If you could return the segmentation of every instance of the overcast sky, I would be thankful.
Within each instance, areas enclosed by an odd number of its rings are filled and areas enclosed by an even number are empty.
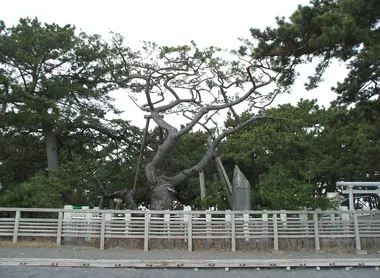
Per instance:
[[[237,37],[249,38],[249,31],[250,27],[263,28],[269,25],[274,25],[276,16],[288,16],[296,9],[298,4],[308,4],[308,0],[218,0],[193,0],[189,1],[181,0],[110,0],[104,1],[94,0],[90,1],[78,0],[55,1],[51,0],[3,0],[1,4],[0,17],[9,26],[16,24],[20,17],[37,17],[42,22],[74,25],[85,32],[106,35],[111,31],[121,33],[132,46],[143,40],[157,42],[158,44],[171,45],[188,44],[192,39],[201,46],[215,45],[225,48],[236,48],[239,44]],[[320,104],[326,106],[336,97],[329,89],[345,76],[345,70],[340,64],[334,64],[325,75],[325,82],[317,89],[311,92],[306,92],[303,87],[306,77],[312,73],[310,66],[302,68],[301,77],[293,88],[291,95],[283,96],[277,99],[276,104],[290,102],[294,104],[301,98],[317,98]],[[126,110],[125,117],[139,125],[143,125],[143,113],[134,106],[124,92],[118,92],[116,95],[119,108]]]

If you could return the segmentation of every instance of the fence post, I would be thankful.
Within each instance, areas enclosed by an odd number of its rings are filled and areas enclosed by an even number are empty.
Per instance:
[[[267,213],[263,213],[262,216],[261,220],[262,220],[263,225],[263,229],[262,229],[264,237],[264,238],[268,240],[269,236],[268,229],[268,215]],[[266,212],[266,210],[263,211]]]
[[[87,231],[91,230],[89,228],[91,227],[91,223],[92,213],[91,213],[85,212],[87,213],[83,213],[84,220],[86,224],[86,231]],[[91,232],[87,234],[86,233],[85,241],[91,241]],[[89,206],[82,206],[82,210],[89,210]]]
[[[245,213],[243,214],[244,226],[244,233],[245,241],[248,242],[249,242],[250,238],[249,229],[249,223],[250,219],[249,217],[249,213]]]
[[[60,210],[58,213],[58,221],[57,234],[57,238],[56,243],[57,245],[61,245],[62,231],[63,214],[62,210],[61,212]]]
[[[313,215],[314,227],[314,231],[315,245],[315,249],[316,251],[320,251],[320,243],[319,230],[318,213],[316,212],[315,211]]]
[[[102,214],[101,223],[100,240],[100,249],[103,250],[104,250],[105,242],[105,235],[106,219],[106,212],[103,211]]]
[[[353,187],[353,185],[348,185],[349,197],[349,210],[353,211],[355,210],[354,203]]]
[[[208,212],[210,212],[210,210],[206,210],[205,220],[206,226],[206,239],[205,243],[206,245],[206,249],[210,247],[211,243],[212,227],[212,222],[211,224],[212,219],[212,215]]]
[[[277,213],[273,213],[272,220],[273,218],[273,225],[274,241],[274,251],[277,252],[279,251],[279,247],[278,230],[278,224]]]
[[[145,211],[144,228],[144,251],[148,251],[149,249],[149,220],[150,216],[149,211]]]
[[[15,214],[15,222],[14,227],[13,242],[15,243],[17,242],[19,226],[20,219],[21,213],[18,209]]]
[[[125,214],[125,219],[126,223],[125,221],[126,225],[125,234],[128,235],[129,235],[130,231],[131,215],[132,214],[128,212],[126,213]]]
[[[308,214],[306,213],[300,213],[299,216],[300,223],[303,231],[304,231],[306,235],[309,235],[309,227]]]
[[[236,233],[235,218],[235,214],[233,211],[230,216],[231,226],[231,251],[234,252],[236,251]]]
[[[286,210],[281,210],[282,213],[280,213],[280,220],[284,228],[288,227],[287,226],[287,215]]]
[[[355,245],[356,249],[356,253],[359,254],[367,254],[367,251],[365,250],[361,250],[361,244],[360,239],[359,226],[357,212],[355,211],[353,211],[354,228],[355,232],[355,240],[356,244]]]
[[[210,211],[207,210],[206,212],[206,231],[206,232],[208,239],[210,235],[211,237],[211,229],[212,229],[211,227],[212,215],[209,213],[207,213],[208,212]]]
[[[192,244],[192,213],[189,213],[188,218],[188,251],[191,252],[192,252],[193,249]]]
[[[166,235],[170,240],[170,233],[171,221],[170,217],[171,219],[171,214],[169,213],[165,213],[164,216],[164,224],[165,230],[164,228],[165,233],[165,237]],[[164,240],[167,241],[168,241],[168,239]]]
[[[346,234],[350,234],[350,214],[344,212],[348,212],[348,207],[342,206],[339,209],[340,215],[340,219],[344,228],[344,233]]]

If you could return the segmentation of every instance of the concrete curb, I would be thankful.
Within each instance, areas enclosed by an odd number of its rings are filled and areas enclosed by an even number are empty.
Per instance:
[[[39,266],[62,267],[89,267],[112,268],[288,268],[292,267],[301,268],[309,268],[314,267],[318,268],[325,267],[329,268],[336,267],[376,267],[380,267],[380,258],[337,258],[321,259],[317,258],[309,259],[264,259],[230,260],[141,260],[106,260],[102,259],[98,260],[80,259],[64,259],[42,258],[0,258],[0,266]]]

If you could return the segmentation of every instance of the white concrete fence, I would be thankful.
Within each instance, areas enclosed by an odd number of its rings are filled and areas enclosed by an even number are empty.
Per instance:
[[[231,251],[236,251],[236,241],[241,240],[248,241],[255,240],[271,240],[273,251],[279,251],[279,239],[309,239],[313,241],[314,247],[318,252],[321,248],[321,240],[328,239],[352,239],[355,243],[356,250],[361,252],[361,240],[380,238],[380,211],[350,211],[346,210],[328,211],[317,210],[313,211],[139,211],[84,209],[49,209],[27,208],[0,208],[0,238],[13,238],[14,243],[20,238],[55,237],[57,245],[61,245],[63,239],[77,238],[100,239],[100,249],[104,249],[106,239],[140,239],[144,241],[144,250],[149,251],[149,240],[160,239],[177,239],[186,242],[188,250],[193,251],[193,240],[204,240],[222,239],[230,241]]]

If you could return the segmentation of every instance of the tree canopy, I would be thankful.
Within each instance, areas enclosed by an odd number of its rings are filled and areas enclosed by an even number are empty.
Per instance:
[[[254,40],[257,44],[248,43],[239,50],[243,53],[249,51],[253,57],[270,57],[272,61],[282,72],[282,85],[286,87],[294,83],[297,75],[297,66],[303,64],[316,61],[315,74],[309,77],[309,82],[304,86],[309,90],[315,88],[323,79],[323,74],[333,61],[344,62],[349,72],[344,81],[337,84],[333,89],[338,95],[337,104],[353,104],[367,100],[373,97],[377,98],[379,94],[380,68],[380,3],[376,0],[312,0],[309,5],[300,6],[288,19],[281,17],[277,17],[277,27],[268,27],[264,30],[252,28],[251,33]]]

